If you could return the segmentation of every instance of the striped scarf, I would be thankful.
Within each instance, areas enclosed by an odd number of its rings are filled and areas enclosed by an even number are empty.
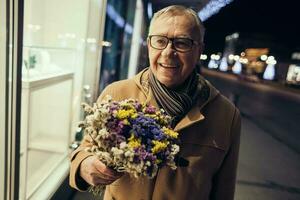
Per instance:
[[[192,73],[182,85],[180,88],[174,89],[167,88],[167,87],[158,81],[150,69],[149,72],[149,83],[152,90],[155,98],[160,106],[166,111],[166,113],[172,117],[172,126],[174,127],[192,107],[196,101],[199,93],[202,88],[202,84],[195,69]]]

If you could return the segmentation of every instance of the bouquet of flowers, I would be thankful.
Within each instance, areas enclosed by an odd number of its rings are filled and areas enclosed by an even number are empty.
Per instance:
[[[156,175],[159,168],[163,166],[168,166],[172,169],[176,169],[176,164],[174,160],[176,155],[179,151],[178,140],[178,133],[172,130],[170,126],[171,122],[171,117],[166,114],[163,109],[159,110],[153,106],[139,103],[137,100],[129,99],[121,101],[113,101],[109,95],[101,103],[95,103],[92,107],[87,104],[83,104],[84,111],[87,114],[85,120],[78,125],[84,128],[84,132],[92,140],[92,146],[87,148],[86,150],[93,153],[107,166],[120,172],[126,172],[135,177],[144,176],[152,178]],[[91,191],[95,192],[98,188],[94,187]]]

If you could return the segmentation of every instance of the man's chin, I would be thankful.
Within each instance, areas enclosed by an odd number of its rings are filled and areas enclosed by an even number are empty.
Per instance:
[[[177,86],[177,84],[173,81],[175,80],[162,79],[158,79],[160,83],[167,87],[168,88],[173,88]]]

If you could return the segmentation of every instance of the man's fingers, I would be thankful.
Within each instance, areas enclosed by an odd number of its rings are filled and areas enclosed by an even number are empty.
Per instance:
[[[82,161],[80,168],[80,176],[88,183],[94,186],[99,184],[106,185],[110,184],[122,176],[122,173],[117,172],[107,167],[95,156],[91,156]]]
[[[100,179],[108,181],[113,181],[117,179],[114,177],[112,177],[108,175],[104,174],[100,172],[96,172],[92,174],[91,175],[96,182],[99,178]]]
[[[105,179],[109,179],[114,180],[122,176],[122,173],[120,173],[116,171],[105,166],[101,161],[97,160],[95,163],[95,168],[102,174],[98,176],[102,176]]]
[[[104,174],[100,173],[95,173],[97,174],[93,174],[93,181],[91,182],[95,183],[92,185],[98,185],[102,184],[103,185],[107,185],[112,183],[117,180],[117,178],[113,178],[109,177]]]
[[[101,177],[95,176],[94,175],[92,182],[91,180],[92,184],[90,184],[94,186],[99,185],[108,185],[115,181],[115,179],[113,180],[105,179]]]

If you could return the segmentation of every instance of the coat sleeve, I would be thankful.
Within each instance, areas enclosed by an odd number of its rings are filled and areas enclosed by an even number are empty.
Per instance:
[[[241,118],[238,109],[235,109],[234,117],[232,121],[231,130],[231,144],[220,168],[216,174],[213,178],[212,188],[211,195],[211,200],[233,200],[234,198],[235,187],[236,181],[237,168],[239,149],[240,140],[241,124]]]
[[[90,156],[94,155],[85,151],[86,148],[92,146],[91,139],[89,136],[84,136],[80,146],[74,151],[71,153],[70,160],[71,162],[70,167],[69,182],[70,186],[80,191],[85,191],[88,189],[89,185],[80,177],[79,173],[80,165],[84,159],[85,159]],[[100,102],[106,95],[110,95],[113,96],[113,92],[110,86],[108,86],[101,94],[96,102]]]

